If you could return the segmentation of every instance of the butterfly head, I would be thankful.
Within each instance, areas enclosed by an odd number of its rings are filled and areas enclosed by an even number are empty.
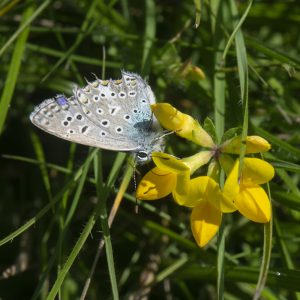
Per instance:
[[[158,132],[160,133],[155,133],[156,137],[152,139],[151,138],[151,143],[147,145],[148,144],[144,145],[143,149],[137,151],[135,155],[137,164],[142,165],[147,163],[151,161],[153,152],[160,152],[164,151],[165,145],[162,132]]]

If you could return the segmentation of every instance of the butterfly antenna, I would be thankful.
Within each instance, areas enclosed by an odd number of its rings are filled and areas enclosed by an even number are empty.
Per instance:
[[[138,210],[139,206],[138,207],[138,202],[136,194],[137,188],[136,173],[137,172],[136,165],[136,157],[135,157],[133,169],[133,179],[134,183],[135,197],[135,213],[138,214]]]
[[[100,80],[99,79],[95,73],[91,73],[95,78],[96,80]]]
[[[86,77],[84,75],[84,79],[89,86],[90,83]]]
[[[166,131],[168,130],[164,131],[164,133],[160,136],[154,139],[154,142],[159,140],[165,137],[166,136],[176,133],[178,131]]]

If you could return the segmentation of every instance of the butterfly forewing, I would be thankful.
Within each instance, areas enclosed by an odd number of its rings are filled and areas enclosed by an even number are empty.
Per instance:
[[[60,95],[55,98],[46,100],[36,107],[30,116],[32,123],[41,129],[49,133],[64,139],[86,145],[106,149],[124,151],[133,151],[139,147],[136,143],[132,143],[125,138],[116,134],[109,136],[107,131],[94,124],[91,120],[88,119],[86,115],[82,110],[78,102],[75,97],[70,97],[68,100],[64,95]]]
[[[139,126],[151,125],[152,119],[152,115],[150,107],[150,101],[152,101],[153,94],[149,94],[148,86],[139,75],[122,72],[122,80],[111,80],[109,81],[97,80],[89,84],[85,87],[81,89],[75,89],[74,94],[78,101],[87,118],[93,122],[93,123],[109,132],[110,135],[115,135],[115,131],[127,135],[131,135],[133,139],[138,134]]]

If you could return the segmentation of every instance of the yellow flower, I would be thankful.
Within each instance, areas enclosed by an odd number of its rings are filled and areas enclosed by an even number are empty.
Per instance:
[[[183,193],[188,186],[188,183],[190,179],[190,175],[196,170],[208,162],[211,157],[211,153],[208,151],[203,151],[195,155],[181,160],[169,154],[158,152],[154,152],[151,157],[156,165],[156,167],[149,171],[142,179],[137,188],[136,195],[137,199],[144,200],[154,200],[162,198],[171,193],[175,188],[178,181],[180,184],[179,193]]]
[[[142,200],[155,200],[160,199],[170,194],[175,186],[176,182],[176,173],[171,172],[169,171],[165,171],[157,167],[155,167],[146,174],[142,179],[137,188],[136,195],[137,199]]]
[[[247,136],[246,139],[246,154],[253,153],[265,152],[270,150],[271,149],[271,145],[263,138],[259,136]],[[226,141],[220,146],[220,150],[222,153],[239,154],[240,152],[241,145],[242,141],[241,140],[241,136],[238,136]]]
[[[201,176],[190,180],[191,174],[201,166],[205,164],[210,160],[212,153],[208,151],[204,151],[192,156],[181,160],[165,153],[153,153],[153,160],[156,165],[156,167],[147,173],[140,182],[137,189],[137,198],[141,200],[153,200],[161,198],[171,193],[174,199],[178,204],[193,208],[191,215],[191,226],[194,237],[198,245],[202,247],[208,243],[217,232],[221,222],[222,216],[222,210],[227,211],[237,210],[231,203],[227,204],[227,200],[223,195],[218,185],[214,180],[208,176]]]
[[[156,166],[144,176],[137,188],[137,198],[141,200],[154,200],[162,198],[172,193],[173,198],[178,204],[192,208],[190,222],[193,235],[198,245],[202,248],[213,238],[218,231],[222,218],[222,213],[229,213],[238,210],[243,215],[254,222],[267,223],[271,217],[271,208],[270,201],[265,191],[260,185],[270,181],[274,175],[274,168],[268,163],[258,158],[243,158],[243,169],[239,170],[239,161],[234,162],[229,154],[239,154],[242,143],[240,135],[226,141],[221,145],[215,145],[213,140],[197,121],[190,116],[182,113],[168,103],[151,105],[152,111],[163,127],[191,141],[208,149],[186,158],[180,159],[165,153],[153,153],[152,157]],[[246,148],[246,154],[264,152],[271,148],[270,144],[264,139],[258,136],[247,136],[245,140]],[[207,164],[211,160],[208,170],[209,176],[202,176],[191,179],[192,174],[203,165]],[[220,165],[225,171],[227,178],[222,192],[218,183],[214,180],[220,177]],[[240,170],[242,176],[238,177]]]
[[[198,121],[188,115],[181,112],[168,103],[160,103],[151,105],[151,108],[154,114],[162,126],[167,129],[175,132],[179,136],[187,139],[192,141],[197,144],[208,148],[212,148],[215,146],[213,141],[209,134],[202,128]]]
[[[200,247],[204,247],[215,235],[218,231],[222,220],[222,212],[217,209],[208,201],[203,201],[196,206],[192,211],[190,220],[192,232],[195,240]]]
[[[199,246],[202,247],[206,245],[215,235],[217,233],[221,223],[222,218],[221,203],[224,198],[218,184],[211,178],[207,176],[201,176],[191,180],[189,183],[189,189],[185,195],[178,193],[178,188],[177,186],[173,192],[174,199],[181,202],[186,206],[193,208],[190,219],[191,228],[194,238]]]
[[[270,221],[271,213],[271,205],[268,196],[264,190],[260,185],[270,181],[274,175],[274,168],[269,163],[257,158],[244,158],[241,179],[238,178],[239,166],[239,160],[236,161],[224,185],[223,194],[226,198],[231,200],[242,215],[255,222],[265,223]]]

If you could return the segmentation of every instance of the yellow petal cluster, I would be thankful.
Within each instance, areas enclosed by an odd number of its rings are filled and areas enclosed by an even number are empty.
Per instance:
[[[271,149],[271,145],[263,138],[259,136],[247,136],[245,141],[246,145],[246,154],[255,153],[265,152],[270,150]],[[222,144],[221,149],[222,153],[239,154],[240,152],[242,141],[241,136],[237,136]]]
[[[230,213],[238,210],[242,215],[255,222],[264,223],[269,222],[271,215],[271,204],[267,194],[261,185],[270,181],[274,175],[274,167],[262,159],[245,157],[241,163],[241,167],[238,159],[234,160],[231,155],[239,154],[242,143],[240,135],[230,139],[219,146],[215,145],[211,137],[201,126],[198,122],[190,116],[182,113],[168,103],[151,105],[153,112],[163,127],[174,132],[178,135],[206,148],[192,156],[181,159],[165,153],[156,152],[151,155],[156,166],[145,175],[139,184],[137,190],[137,198],[141,200],[156,200],[171,194],[176,203],[192,209],[190,221],[192,232],[197,244],[201,247],[205,246],[217,233],[222,220],[222,213]],[[245,141],[246,145],[246,154],[268,151],[271,146],[266,140],[258,136],[248,136]],[[192,178],[194,171],[210,162],[208,176],[200,176]],[[226,178],[223,188],[217,183],[220,166],[225,170]]]
[[[181,112],[168,103],[151,104],[151,108],[155,116],[163,127],[171,131],[173,131],[179,136],[187,139],[195,143],[204,147],[211,148],[214,146],[213,140],[210,136],[201,126],[195,119],[188,115]]]

